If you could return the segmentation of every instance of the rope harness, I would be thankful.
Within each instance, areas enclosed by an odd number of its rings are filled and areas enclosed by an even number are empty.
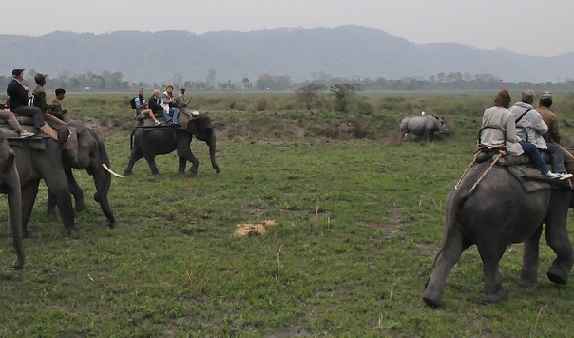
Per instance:
[[[473,158],[473,159],[453,189],[457,190],[465,177],[473,166],[475,165],[477,160],[480,155],[487,150],[498,150],[498,154],[487,169],[478,179],[473,185],[465,197],[469,197],[475,190],[482,181],[488,174],[493,167],[502,157],[507,155],[506,147],[507,143],[506,131],[502,128],[494,126],[488,126],[479,130],[477,139],[478,143],[477,147],[478,149]],[[504,144],[499,146],[495,149],[491,149],[481,144],[481,138],[482,132],[487,129],[491,129],[498,130],[503,134]]]

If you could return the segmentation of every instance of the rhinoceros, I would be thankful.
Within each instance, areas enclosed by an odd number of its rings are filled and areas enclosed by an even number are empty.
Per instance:
[[[419,116],[408,116],[403,119],[400,125],[401,132],[404,136],[405,142],[409,133],[413,134],[417,136],[424,136],[426,142],[430,142],[432,138],[432,134],[437,131],[442,134],[450,135],[450,131],[447,127],[444,117],[439,120],[437,117],[430,115],[423,115]]]

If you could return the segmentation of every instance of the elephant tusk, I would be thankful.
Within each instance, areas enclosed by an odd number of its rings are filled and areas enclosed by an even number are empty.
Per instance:
[[[114,171],[108,168],[105,163],[102,163],[103,168],[107,171],[112,175],[116,177],[124,177],[124,176],[114,172]]]

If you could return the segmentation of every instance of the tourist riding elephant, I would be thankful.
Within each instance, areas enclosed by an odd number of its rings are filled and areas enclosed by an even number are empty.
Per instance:
[[[35,201],[40,181],[44,180],[49,192],[55,200],[59,210],[61,218],[65,228],[68,233],[76,229],[72,205],[62,158],[61,148],[55,141],[50,138],[33,137],[25,139],[15,138],[9,140],[10,147],[14,151],[17,169],[20,177],[20,182],[22,189],[22,225],[24,237],[29,237],[29,233],[27,227]]]
[[[553,184],[551,190],[548,184],[542,183],[540,188],[527,190],[515,175],[511,174],[507,168],[495,164],[490,168],[492,161],[474,165],[449,195],[446,206],[446,223],[443,247],[436,255],[423,297],[424,301],[431,307],[443,306],[442,299],[447,277],[451,269],[458,261],[462,252],[476,243],[483,264],[484,278],[484,291],[487,302],[496,302],[506,298],[506,292],[503,287],[499,267],[499,262],[507,247],[513,243],[525,242],[521,279],[522,284],[529,286],[536,284],[538,269],[538,245],[544,222],[546,242],[557,255],[546,274],[550,281],[559,284],[566,284],[573,261],[573,251],[566,230],[566,220],[572,192],[569,187],[557,187]],[[535,168],[532,175],[540,175]]]
[[[108,227],[114,227],[116,222],[114,214],[108,199],[108,194],[111,183],[111,177],[110,162],[106,151],[104,142],[94,130],[88,129],[82,121],[69,121],[67,126],[76,131],[77,139],[77,158],[72,158],[66,150],[63,150],[62,155],[64,166],[64,170],[67,177],[68,185],[70,192],[74,197],[75,201],[75,211],[81,211],[86,209],[83,191],[75,179],[73,175],[72,169],[85,169],[88,174],[92,176],[96,190],[93,199],[99,203],[108,221]],[[56,206],[56,201],[53,195],[49,193],[48,206],[48,212],[53,213]]]
[[[138,127],[132,134],[130,138],[130,142],[132,146],[130,157],[127,166],[124,171],[124,176],[132,175],[132,170],[135,163],[143,157],[147,162],[153,175],[158,175],[159,171],[155,162],[155,156],[161,154],[167,154],[177,149],[179,160],[179,173],[184,174],[187,161],[192,162],[191,173],[196,175],[198,173],[199,161],[195,156],[191,150],[192,135],[208,144],[212,167],[219,173],[220,169],[216,162],[215,156],[216,150],[216,136],[210,118],[204,114],[200,114],[191,118],[184,128],[170,127],[150,127],[146,126]]]
[[[13,264],[13,268],[18,269],[24,268],[25,260],[25,256],[23,246],[22,210],[21,188],[19,175],[15,163],[13,150],[10,148],[4,133],[0,132],[0,192],[8,195],[8,202],[10,217],[11,230],[13,242],[17,257],[17,261]]]
[[[437,131],[442,134],[446,135],[450,135],[450,131],[447,127],[446,119],[445,121],[444,117],[439,120],[437,117],[430,115],[422,115],[418,116],[407,116],[402,120],[400,125],[400,129],[405,141],[406,141],[409,133],[418,136],[424,136],[426,142],[430,142],[432,139],[432,134]]]

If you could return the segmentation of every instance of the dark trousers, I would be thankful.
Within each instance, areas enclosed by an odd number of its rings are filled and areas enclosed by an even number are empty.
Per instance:
[[[524,150],[536,167],[538,169],[544,174],[545,174],[549,171],[537,147],[533,144],[529,142],[525,141],[519,141],[520,144]]]
[[[554,143],[546,142],[547,149],[545,151],[550,154],[551,160],[552,171],[556,173],[562,173],[566,172],[564,157],[563,152],[561,146]]]
[[[33,122],[35,128],[38,129],[43,126],[45,122],[42,110],[40,108],[33,106],[21,106],[13,109],[12,110],[13,113],[25,116],[32,118]]]

